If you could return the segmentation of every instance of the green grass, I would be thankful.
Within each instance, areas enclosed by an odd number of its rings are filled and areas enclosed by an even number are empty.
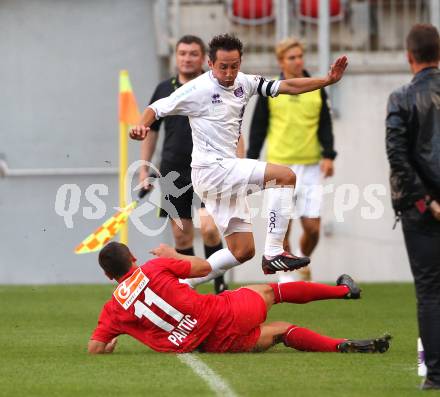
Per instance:
[[[116,351],[113,355],[89,356],[86,352],[86,345],[102,305],[112,292],[112,286],[108,285],[89,286],[58,286],[18,287],[0,286],[0,396],[175,396],[213,396],[207,385],[173,355],[156,353],[126,336],[121,337]],[[416,342],[417,334],[414,292],[411,284],[365,284],[363,288],[363,299],[359,301],[340,300],[315,302],[305,305],[286,304],[274,306],[267,320],[282,320],[305,326],[328,335],[359,338],[375,336],[388,330],[394,337],[390,351],[382,355],[365,355],[297,352],[280,345],[265,353],[257,354],[197,354],[201,359],[226,380],[235,392],[241,396],[366,396],[415,396],[421,393],[416,389],[420,381],[416,374]]]

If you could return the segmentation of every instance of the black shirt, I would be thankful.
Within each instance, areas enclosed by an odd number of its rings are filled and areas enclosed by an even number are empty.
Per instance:
[[[162,162],[173,163],[173,169],[182,169],[190,167],[192,150],[193,146],[192,139],[192,131],[189,122],[188,117],[172,115],[155,121],[150,127],[152,130],[159,131],[162,121],[165,120],[165,136],[162,151]],[[150,104],[162,98],[168,97],[178,88],[182,86],[177,77],[173,77],[162,82],[157,86],[150,101]]]

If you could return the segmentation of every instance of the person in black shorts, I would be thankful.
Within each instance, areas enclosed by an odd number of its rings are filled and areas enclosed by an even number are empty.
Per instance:
[[[141,159],[150,162],[155,150],[159,131],[163,120],[165,124],[165,132],[160,169],[161,176],[165,176],[173,170],[180,174],[174,182],[176,188],[180,190],[191,184],[191,169],[192,137],[191,128],[187,117],[181,116],[169,116],[158,120],[152,124],[150,134],[142,143],[141,150]],[[192,213],[193,207],[199,208],[199,213],[201,225],[201,230],[206,258],[223,247],[220,235],[212,218],[205,209],[203,205],[191,187],[177,198],[170,195],[161,199],[167,200],[176,208],[183,230],[173,218],[173,214],[168,214],[163,204],[160,213],[161,217],[170,217],[176,251],[184,255],[194,256],[193,242],[194,236],[193,214]],[[202,40],[198,37],[190,35],[185,35],[176,43],[176,59],[177,75],[160,83],[156,88],[150,103],[168,96],[182,85],[203,73],[203,66],[205,59],[205,46]],[[227,288],[224,278],[221,276],[216,278],[214,284],[216,293],[220,293]],[[140,181],[148,181],[149,173],[148,166],[144,166],[140,171]],[[243,146],[240,151],[244,154]],[[148,182],[144,182],[148,188]]]

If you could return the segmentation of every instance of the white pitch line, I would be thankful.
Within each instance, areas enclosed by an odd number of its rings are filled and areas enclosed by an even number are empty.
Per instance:
[[[223,379],[201,360],[194,355],[188,353],[186,354],[178,354],[177,356],[180,360],[187,365],[199,376],[207,383],[210,388],[217,396],[228,397],[237,397],[237,395],[231,388],[224,379]]]

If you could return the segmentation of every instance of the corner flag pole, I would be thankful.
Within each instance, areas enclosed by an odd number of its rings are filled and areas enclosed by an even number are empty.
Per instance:
[[[128,130],[130,125],[136,124],[140,120],[140,115],[135,97],[133,93],[129,77],[127,70],[121,70],[119,76],[119,207],[123,209],[126,205],[126,194],[127,190],[126,181],[126,174],[128,166]],[[120,230],[120,241],[126,245],[128,242],[128,223],[125,223]]]
[[[119,124],[119,207],[124,208],[126,204],[125,200],[126,188],[125,178],[128,165],[127,157],[127,152],[128,138],[127,140],[128,127],[126,123],[120,121]],[[127,244],[128,242],[128,228],[127,223],[121,227],[120,234],[120,242]]]

